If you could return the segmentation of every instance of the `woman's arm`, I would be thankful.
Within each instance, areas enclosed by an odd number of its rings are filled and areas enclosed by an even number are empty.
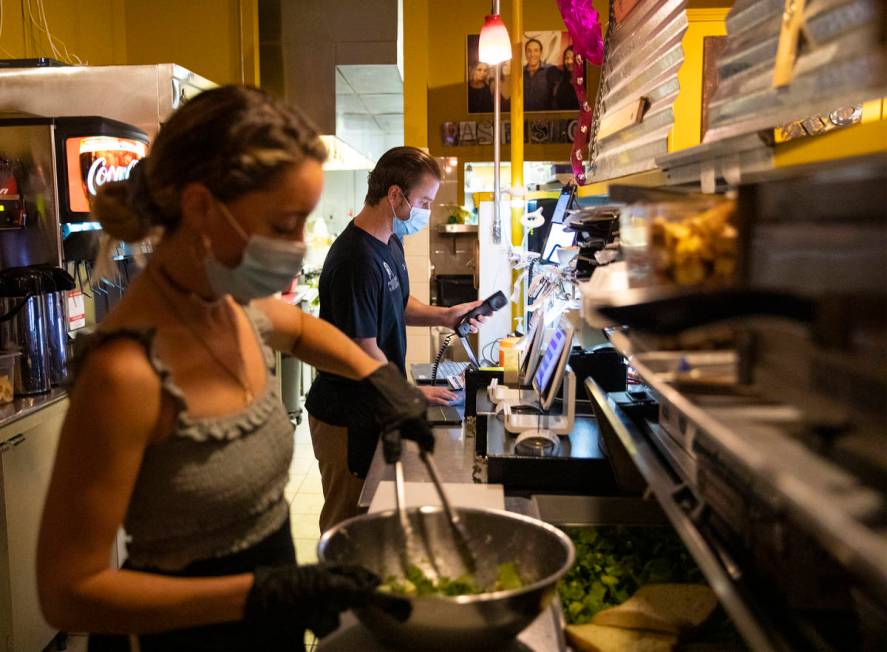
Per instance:
[[[242,619],[245,599],[254,581],[251,573],[207,579],[184,579],[109,568],[108,560],[116,533],[126,511],[146,446],[155,437],[165,409],[159,380],[147,361],[142,347],[136,342],[122,340],[108,344],[90,354],[74,388],[62,432],[39,535],[37,568],[40,599],[46,620],[62,630],[119,633],[145,633]],[[101,397],[102,409],[95,409],[96,397]]]
[[[253,305],[264,311],[271,321],[273,330],[271,341],[272,347],[280,351],[293,354],[302,360],[321,370],[355,380],[363,379],[383,364],[369,355],[350,338],[329,323],[306,314],[298,308],[276,299],[265,299],[253,302]]]

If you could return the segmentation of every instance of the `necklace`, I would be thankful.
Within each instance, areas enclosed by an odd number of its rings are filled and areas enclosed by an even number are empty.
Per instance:
[[[150,266],[148,269],[151,280],[166,300],[177,320],[188,329],[195,340],[199,342],[216,363],[240,386],[244,394],[245,404],[253,402],[254,395],[249,384],[243,358],[239,331],[235,322],[230,306],[226,306],[224,311],[234,334],[237,351],[236,359],[239,367],[235,370],[231,369],[223,356],[219,355],[209,344],[205,336],[201,334],[193,324],[183,316],[170,290],[164,286],[164,281],[159,277],[164,276],[160,270]]]

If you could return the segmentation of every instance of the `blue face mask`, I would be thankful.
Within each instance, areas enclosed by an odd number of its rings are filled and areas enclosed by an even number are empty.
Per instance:
[[[410,213],[407,220],[400,219],[394,211],[392,228],[393,232],[401,239],[405,236],[417,233],[424,229],[428,224],[430,219],[431,210],[427,208],[421,208],[413,207],[404,194],[404,199],[410,207]]]
[[[220,208],[231,226],[246,243],[240,264],[233,268],[228,267],[214,258],[210,252],[205,259],[205,269],[209,283],[214,292],[219,295],[230,294],[240,303],[246,304],[255,299],[269,296],[287,289],[295,276],[299,274],[307,248],[304,242],[286,241],[254,234],[248,236],[223,203],[219,202]]]

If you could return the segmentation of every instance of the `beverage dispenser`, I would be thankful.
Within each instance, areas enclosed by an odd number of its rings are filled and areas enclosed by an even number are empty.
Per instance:
[[[100,225],[90,218],[90,202],[104,183],[125,180],[136,163],[147,154],[148,136],[133,126],[98,116],[48,118],[23,116],[0,120],[0,348],[16,350],[15,385],[16,395],[30,395],[48,391],[52,386],[63,385],[67,379],[68,341],[73,330],[97,323],[121,296],[126,284],[118,279],[98,280],[91,277],[101,231]],[[115,257],[122,279],[128,278],[134,253],[130,248],[120,246]]]

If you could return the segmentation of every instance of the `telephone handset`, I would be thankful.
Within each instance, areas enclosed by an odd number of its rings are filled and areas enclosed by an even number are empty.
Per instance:
[[[502,291],[498,291],[489,297],[479,306],[473,309],[462,318],[456,328],[456,332],[460,338],[465,338],[470,332],[470,320],[479,316],[488,316],[508,304],[508,300]]]
[[[456,328],[456,332],[465,350],[469,360],[474,369],[480,368],[480,363],[471,346],[468,337],[471,331],[470,320],[479,316],[488,316],[508,304],[508,298],[500,291],[498,291],[486,299],[485,299],[481,305],[473,309],[462,318]]]
[[[481,304],[464,315],[456,327],[456,333],[459,337],[471,365],[474,369],[478,369],[481,365],[468,340],[468,336],[471,331],[470,320],[479,316],[487,316],[507,305],[508,300],[502,291],[497,291]],[[439,363],[448,347],[453,335],[449,334],[445,339],[432,364],[432,384],[435,382]]]

